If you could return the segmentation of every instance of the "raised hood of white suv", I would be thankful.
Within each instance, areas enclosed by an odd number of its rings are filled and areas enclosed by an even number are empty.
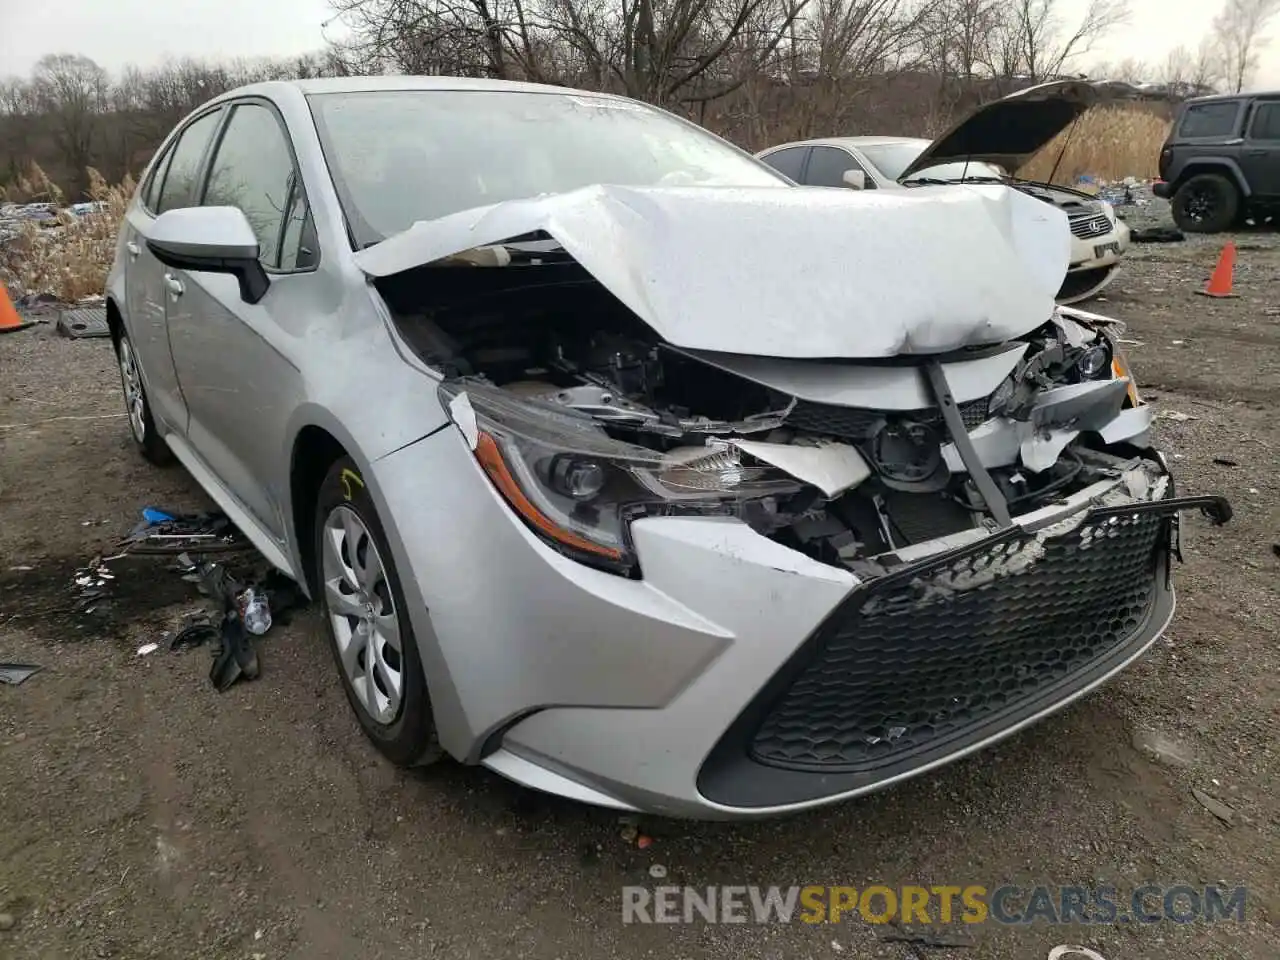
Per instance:
[[[544,231],[597,280],[669,344],[684,348],[786,358],[883,358],[906,354],[930,354],[1009,340],[1047,322],[1070,260],[1070,236],[1062,213],[1050,205],[1003,187],[961,186],[919,191],[855,191],[815,188],[645,187],[594,186],[567,193],[505,202],[423,222],[354,255],[358,266],[372,278],[389,276],[473,250]],[[515,266],[462,266],[449,269],[538,269]]]

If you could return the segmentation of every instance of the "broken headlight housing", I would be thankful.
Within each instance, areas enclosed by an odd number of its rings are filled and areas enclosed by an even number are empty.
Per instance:
[[[593,418],[548,402],[516,396],[485,382],[452,381],[440,385],[440,396],[494,487],[534,533],[555,549],[582,562],[626,575],[637,571],[629,534],[630,521],[643,516],[679,514],[739,515],[745,502],[799,492],[800,484],[770,466],[758,463],[725,443],[660,452],[613,439]]]

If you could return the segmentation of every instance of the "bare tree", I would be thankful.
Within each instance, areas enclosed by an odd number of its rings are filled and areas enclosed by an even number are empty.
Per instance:
[[[52,138],[73,172],[74,192],[77,196],[87,185],[87,169],[94,161],[94,148],[99,128],[99,118],[106,108],[110,82],[106,71],[88,57],[68,54],[51,54],[41,58],[35,66],[31,82],[36,101],[52,123]]]
[[[1212,38],[1204,38],[1194,53],[1184,45],[1177,46],[1170,51],[1157,71],[1157,78],[1173,96],[1183,97],[1200,95],[1212,92],[1220,71],[1220,58]]]
[[[1212,36],[1217,45],[1225,81],[1231,91],[1239,93],[1250,82],[1259,64],[1260,51],[1268,44],[1264,34],[1268,25],[1280,10],[1280,0],[1225,0],[1225,5],[1212,22]]]
[[[1014,79],[1037,83],[1059,76],[1068,64],[1089,53],[1097,42],[1115,27],[1127,21],[1129,14],[1128,0],[1091,0],[1073,29],[1063,23],[1058,0],[1014,0],[1000,8],[1000,16],[990,36],[987,66],[995,76],[1007,82]]]

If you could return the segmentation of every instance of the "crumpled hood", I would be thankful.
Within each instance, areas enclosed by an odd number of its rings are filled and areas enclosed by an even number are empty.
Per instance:
[[[1003,187],[962,186],[944,190],[863,192],[785,187],[645,187],[592,186],[568,193],[506,202],[423,222],[355,255],[358,266],[371,277],[389,276],[475,248],[543,231],[668,343],[684,348],[789,358],[873,358],[946,352],[967,346],[1001,342],[1031,331],[1048,320],[1070,260],[1070,237],[1063,214],[1052,206]],[[538,269],[534,267],[460,267],[448,269]]]
[[[1095,104],[1136,90],[1131,85],[1114,81],[1064,80],[1036,85],[980,106],[935,140],[899,177],[901,181],[931,166],[963,161],[991,163],[1013,173]]]

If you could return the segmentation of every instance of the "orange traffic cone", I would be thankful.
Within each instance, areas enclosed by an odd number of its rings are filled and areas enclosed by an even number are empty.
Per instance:
[[[34,325],[31,321],[23,320],[16,310],[4,285],[0,281],[0,333],[12,332]]]
[[[1231,298],[1236,296],[1232,291],[1234,266],[1236,255],[1236,248],[1233,240],[1228,240],[1221,253],[1218,263],[1213,272],[1205,290],[1197,291],[1203,295],[1218,298]]]

